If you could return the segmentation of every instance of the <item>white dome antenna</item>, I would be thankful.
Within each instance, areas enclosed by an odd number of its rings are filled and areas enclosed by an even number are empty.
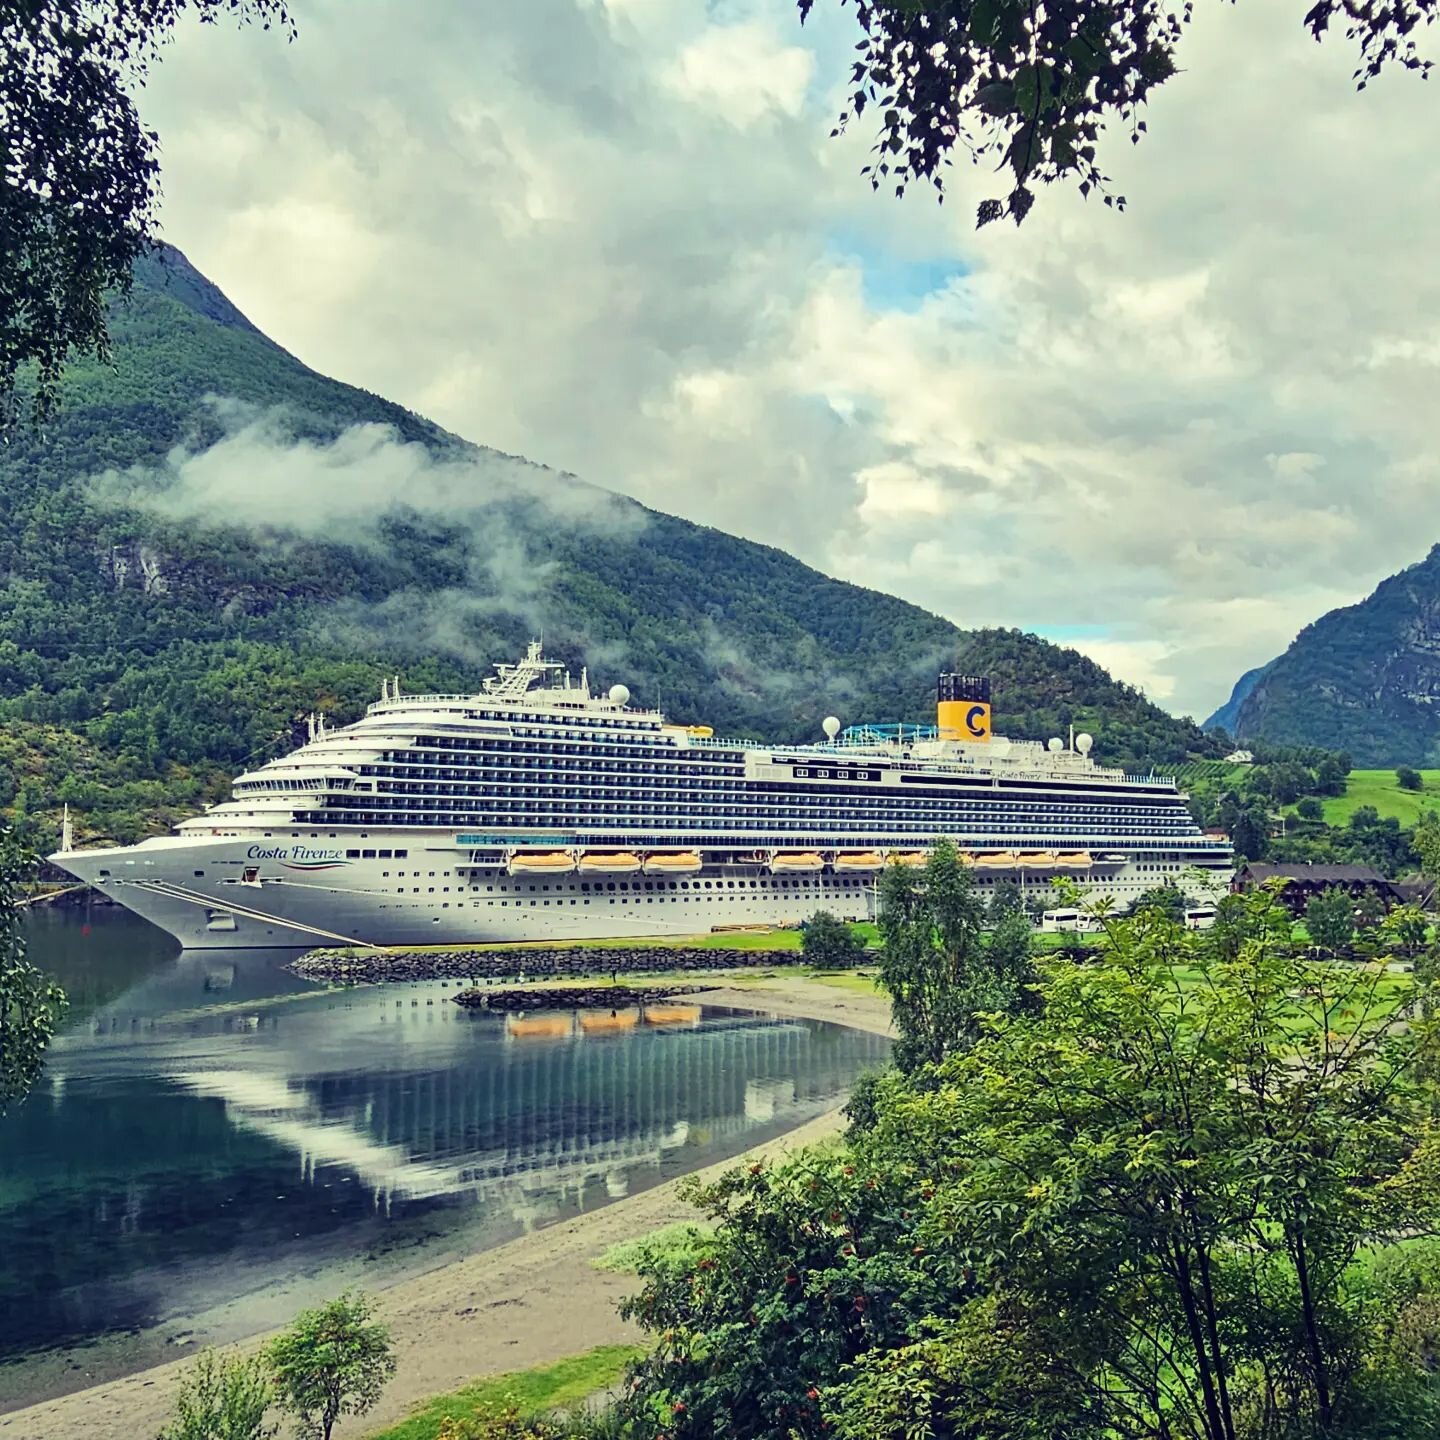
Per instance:
[[[1092,748],[1094,743],[1093,736],[1085,731],[1076,736],[1075,747],[1078,752],[1083,755],[1088,755]]]
[[[841,722],[837,716],[826,716],[822,723],[822,729],[830,742],[834,742],[841,729]]]
[[[1047,744],[1048,751],[1053,754],[1062,752],[1065,747],[1064,742],[1059,736],[1050,738]]]
[[[608,692],[608,699],[617,706],[624,707],[630,699],[630,689],[623,684],[614,684]]]

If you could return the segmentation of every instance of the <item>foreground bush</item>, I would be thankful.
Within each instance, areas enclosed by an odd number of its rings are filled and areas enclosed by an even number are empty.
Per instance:
[[[271,1440],[279,1427],[265,1422],[274,1397],[267,1369],[260,1357],[242,1358],[221,1355],[209,1349],[202,1352],[180,1381],[175,1403],[176,1417],[161,1431],[160,1440]]]

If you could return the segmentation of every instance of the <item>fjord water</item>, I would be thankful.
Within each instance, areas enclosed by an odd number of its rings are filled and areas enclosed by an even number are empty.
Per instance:
[[[178,952],[164,934],[124,913],[41,912],[30,921],[31,957],[66,986],[73,1006],[38,1090],[0,1122],[0,1411],[288,1320],[295,1310],[352,1283],[375,1287],[741,1151],[836,1104],[860,1069],[883,1059],[887,1042],[836,1026],[707,1008],[696,1023],[598,1035],[560,1021],[551,1035],[516,1036],[505,1019],[454,1005],[454,981],[330,990],[290,975],[285,952]]]

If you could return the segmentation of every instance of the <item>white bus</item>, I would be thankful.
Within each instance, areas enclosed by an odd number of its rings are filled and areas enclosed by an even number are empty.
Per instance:
[[[1101,923],[1097,918],[1076,908],[1064,908],[1042,912],[1040,928],[1042,932],[1051,933],[1065,932],[1078,933],[1093,933],[1101,930]]]
[[[1216,909],[1214,905],[1199,905],[1187,909],[1185,913],[1185,928],[1195,930],[1201,930],[1210,928],[1214,925],[1216,918]]]

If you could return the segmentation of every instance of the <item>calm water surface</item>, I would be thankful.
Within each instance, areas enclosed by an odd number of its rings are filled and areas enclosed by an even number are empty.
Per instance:
[[[68,988],[73,1008],[39,1089],[0,1123],[0,1410],[287,1320],[294,1310],[351,1283],[377,1285],[577,1213],[744,1149],[832,1107],[861,1069],[883,1059],[889,1042],[834,1026],[707,1009],[693,1022],[597,1036],[558,1014],[551,1035],[515,1035],[504,1017],[467,1012],[451,1002],[454,981],[333,991],[288,975],[284,952],[177,952],[164,934],[123,913],[37,913],[31,927],[31,956]]]

